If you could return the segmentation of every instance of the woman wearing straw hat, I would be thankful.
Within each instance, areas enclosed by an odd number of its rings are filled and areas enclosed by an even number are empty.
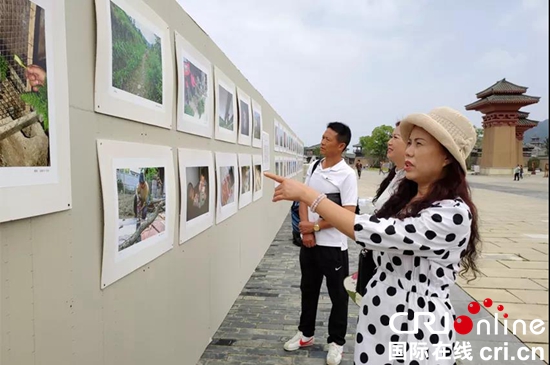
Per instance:
[[[355,215],[330,201],[325,196],[298,182],[267,173],[266,176],[280,183],[275,190],[273,201],[288,200],[301,200],[342,232],[363,246],[374,251],[378,267],[374,276],[367,285],[367,291],[361,302],[357,331],[354,360],[356,364],[375,364],[402,363],[403,358],[408,364],[454,364],[453,344],[455,340],[453,321],[455,313],[450,301],[450,287],[455,283],[457,272],[463,275],[470,272],[477,276],[476,260],[478,252],[477,210],[472,202],[466,178],[466,160],[476,141],[476,133],[470,121],[452,108],[439,107],[426,114],[412,114],[405,118],[400,125],[402,138],[407,142],[405,166],[406,178],[401,181],[396,191],[375,215]],[[396,358],[390,351],[390,343],[408,343],[404,355]],[[423,343],[426,349],[414,352],[411,345]],[[419,318],[415,327],[416,313],[430,313]]]

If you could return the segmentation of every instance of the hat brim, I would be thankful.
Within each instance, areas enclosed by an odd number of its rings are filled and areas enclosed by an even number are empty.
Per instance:
[[[409,138],[412,131],[415,126],[423,129],[436,139],[441,145],[445,147],[448,151],[459,163],[465,174],[467,173],[466,163],[452,137],[445,128],[427,114],[415,113],[408,116],[401,121],[400,128],[402,139],[406,142]]]

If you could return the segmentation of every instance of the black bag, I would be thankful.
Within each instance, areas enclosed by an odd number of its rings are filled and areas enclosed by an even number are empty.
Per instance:
[[[328,199],[332,201],[338,205],[342,206],[341,197],[340,193],[328,193],[326,194],[325,194],[327,198]],[[321,160],[317,160],[314,165],[312,169],[311,174],[313,174],[313,173],[318,166],[320,164]],[[357,201],[355,212],[356,215],[360,214],[359,205]]]
[[[366,288],[367,284],[374,275],[376,267],[373,256],[373,251],[364,248],[359,252],[358,265],[358,271],[356,287],[356,292],[363,296],[364,296],[366,292]]]

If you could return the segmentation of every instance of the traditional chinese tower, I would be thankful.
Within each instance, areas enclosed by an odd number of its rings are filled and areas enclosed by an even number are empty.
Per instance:
[[[525,106],[538,103],[540,97],[524,95],[528,88],[516,85],[503,78],[490,87],[476,94],[477,101],[465,106],[466,110],[474,110],[483,113],[483,124],[484,131],[481,161],[480,165],[482,174],[492,175],[503,174],[509,175],[517,164],[523,164],[523,136],[525,131],[536,126],[538,122],[527,119],[528,113],[518,110]]]

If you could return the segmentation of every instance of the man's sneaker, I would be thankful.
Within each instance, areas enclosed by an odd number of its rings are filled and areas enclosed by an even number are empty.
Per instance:
[[[333,342],[329,344],[329,350],[327,355],[327,359],[326,361],[327,365],[339,365],[342,359],[343,350],[343,346],[340,346]]]
[[[301,331],[298,331],[296,335],[285,343],[283,348],[287,351],[294,351],[304,347],[310,346],[314,344],[314,337],[305,337]]]

